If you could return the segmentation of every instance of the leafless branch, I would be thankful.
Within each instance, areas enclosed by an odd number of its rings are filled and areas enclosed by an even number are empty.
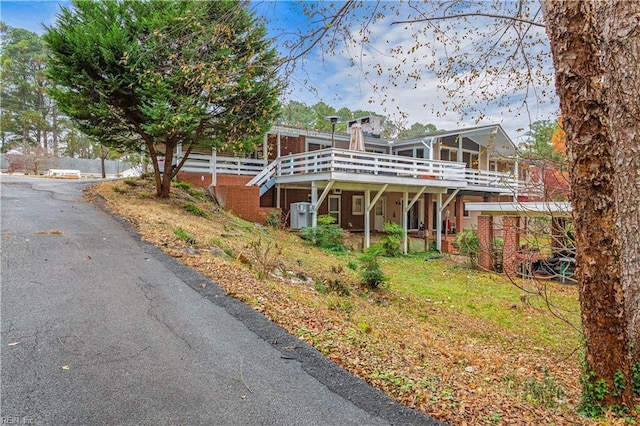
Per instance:
[[[458,18],[471,17],[486,17],[498,19],[502,19],[525,23],[543,28],[546,26],[542,23],[527,19],[510,16],[501,15],[477,12],[470,13],[466,13],[444,16],[432,17],[428,17],[416,19],[405,20],[392,22],[391,25],[404,24],[438,21],[439,20],[449,20]]]

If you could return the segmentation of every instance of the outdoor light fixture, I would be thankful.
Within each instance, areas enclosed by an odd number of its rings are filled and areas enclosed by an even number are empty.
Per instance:
[[[331,123],[332,132],[331,137],[331,145],[333,149],[335,147],[334,138],[336,122],[337,124],[340,120],[340,117],[338,116],[328,116],[324,118]]]

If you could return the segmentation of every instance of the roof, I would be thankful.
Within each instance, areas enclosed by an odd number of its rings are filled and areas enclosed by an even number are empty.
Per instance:
[[[535,217],[544,216],[571,216],[572,208],[570,203],[566,202],[465,202],[465,210],[481,212],[481,214],[493,216],[514,215]]]
[[[365,136],[365,145],[388,146],[392,143],[394,148],[419,144],[430,139],[462,136],[470,139],[481,146],[492,148],[491,152],[492,158],[498,158],[511,157],[515,156],[517,150],[516,146],[506,133],[500,124],[491,124],[443,131],[439,131],[434,133],[418,137],[396,141],[379,138],[374,138]],[[332,136],[331,132],[325,131],[319,131],[311,129],[302,129],[291,127],[278,125],[273,127],[270,133],[280,133],[281,135],[298,136],[302,135],[323,140],[330,140]],[[332,135],[335,140],[349,140],[351,135],[337,132]]]

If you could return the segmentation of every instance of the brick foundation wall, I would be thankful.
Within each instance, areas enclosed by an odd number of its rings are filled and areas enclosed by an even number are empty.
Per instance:
[[[212,181],[212,174],[202,174],[183,172],[178,172],[177,177],[178,182],[186,182],[191,184],[195,187],[207,189]]]
[[[229,185],[225,186],[217,185],[214,189],[214,193],[219,203],[228,211],[248,221],[264,224],[266,220],[268,212],[275,209],[270,207],[260,207],[259,202],[259,189],[256,185],[248,187],[244,185],[240,186],[233,186]]]

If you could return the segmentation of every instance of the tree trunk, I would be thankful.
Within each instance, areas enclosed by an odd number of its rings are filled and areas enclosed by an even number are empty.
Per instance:
[[[60,156],[59,155],[58,132],[57,115],[57,109],[55,105],[53,106],[52,117],[52,133],[53,155],[56,157]]]
[[[640,68],[638,62],[640,55],[640,3],[633,1],[617,1],[602,4],[598,21],[603,25],[603,54],[609,75],[607,87],[609,103],[610,132],[612,139],[616,172],[614,178],[616,207],[618,211],[617,226],[621,242],[621,275],[622,289],[625,299],[625,308],[630,342],[634,342],[631,357],[635,363],[640,362],[638,344],[640,337],[640,137],[640,103],[637,98],[640,93]]]
[[[616,155],[626,155],[617,151],[622,148],[611,130],[615,105],[610,103],[611,98],[619,96],[608,84],[612,71],[602,45],[595,9],[604,3],[595,2],[543,0],[542,4],[556,72],[556,89],[559,97],[566,134],[577,257],[577,277],[579,286],[583,328],[586,341],[587,382],[584,391],[593,403],[604,406],[633,406],[632,376],[629,354],[637,339],[632,341],[628,320],[631,315],[626,304],[627,298],[622,277],[629,253],[621,250],[619,199],[638,197],[638,193],[619,187]],[[601,399],[588,394],[601,378],[606,381],[608,390]],[[623,390],[619,379],[620,373],[625,379]]]
[[[106,178],[105,161],[105,155],[101,155],[100,157],[101,163],[101,175],[104,180]]]

